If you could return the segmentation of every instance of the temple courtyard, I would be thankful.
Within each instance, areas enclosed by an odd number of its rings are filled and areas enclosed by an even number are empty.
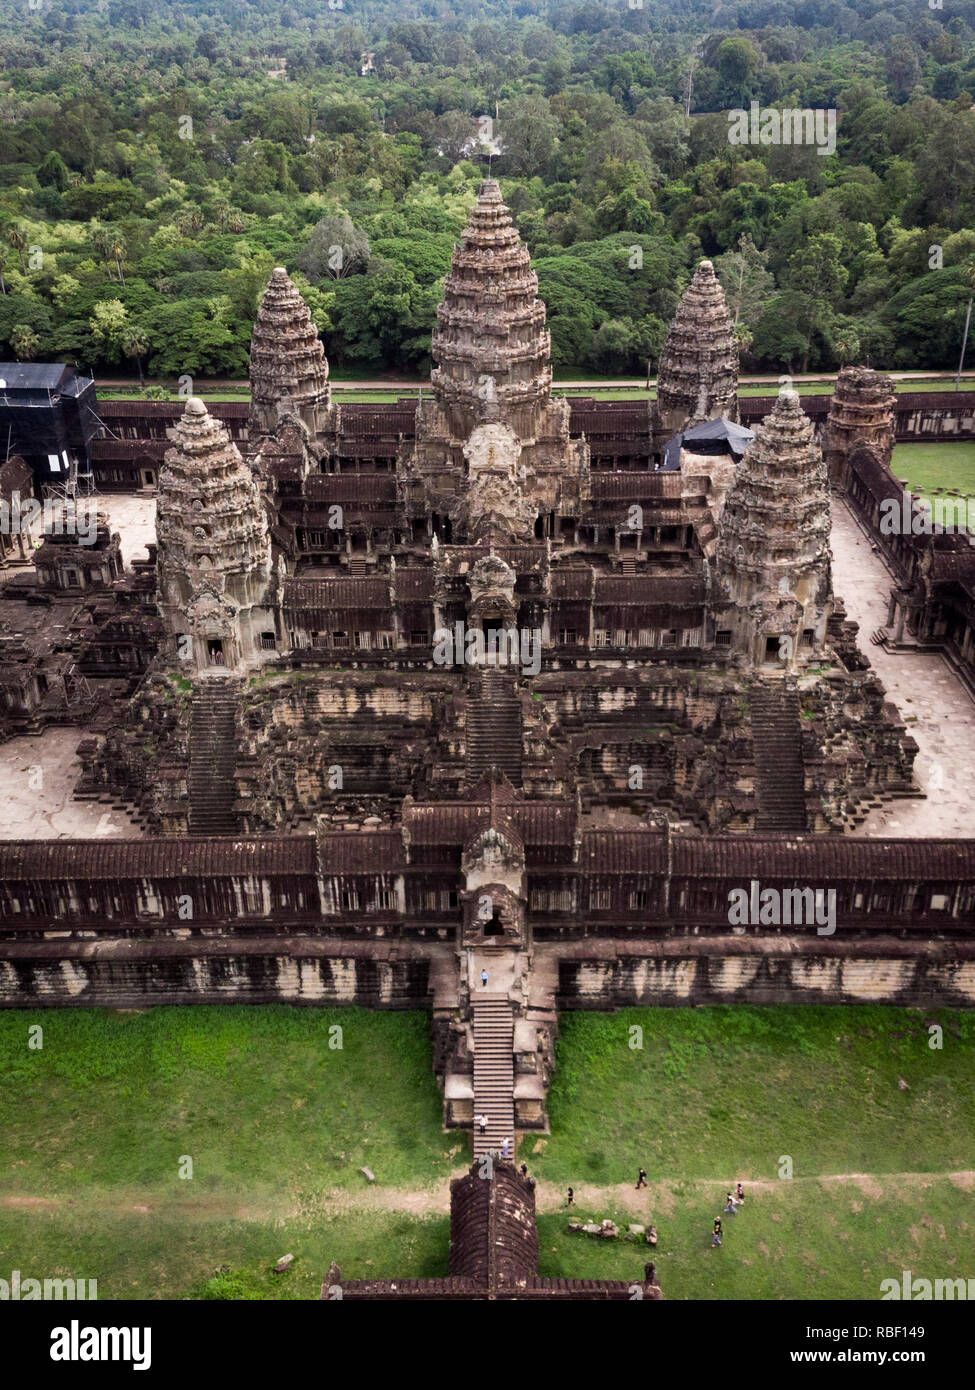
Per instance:
[[[832,505],[833,582],[850,618],[860,624],[858,643],[878,673],[919,748],[914,771],[925,798],[897,801],[870,813],[857,833],[870,836],[917,837],[966,836],[973,831],[972,788],[975,784],[975,741],[972,737],[975,700],[938,652],[889,652],[870,642],[870,634],[886,623],[891,577],[882,559],[844,501],[833,494]],[[82,768],[74,752],[87,730],[63,725],[36,736],[13,738],[0,745],[0,775],[8,794],[0,804],[0,839],[93,838],[97,837],[140,838],[143,831],[125,810],[71,798]],[[112,493],[101,500],[114,529],[120,532],[125,560],[146,559],[146,543],[154,539],[155,505],[153,498]]]

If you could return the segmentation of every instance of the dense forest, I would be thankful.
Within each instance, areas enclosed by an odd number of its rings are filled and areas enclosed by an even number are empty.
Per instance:
[[[591,373],[641,373],[660,351],[667,323],[697,258],[714,258],[736,320],[747,367],[799,371],[861,360],[883,368],[954,368],[975,273],[975,2],[912,0],[885,8],[871,0],[749,0],[733,5],[711,0],[455,0],[175,0],[2,0],[0,25],[0,358],[71,360],[99,373],[244,376],[255,302],[275,263],[295,272],[338,372],[425,371],[441,283],[479,181],[490,164],[532,253],[549,314],[555,367]],[[836,109],[837,152],[825,158],[814,145],[730,144],[728,110],[761,107]]]

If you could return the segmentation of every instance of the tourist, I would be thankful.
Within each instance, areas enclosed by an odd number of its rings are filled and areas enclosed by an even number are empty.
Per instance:
[[[729,1191],[726,1198],[726,1204],[724,1208],[724,1213],[729,1213],[733,1215],[737,1215],[737,1208],[733,1194]]]
[[[567,1188],[567,1206],[570,1206],[574,1204],[574,1192],[572,1187]]]
[[[483,1114],[477,1115],[477,1121],[480,1133],[485,1134],[488,1122],[488,1117]]]
[[[523,1177],[527,1178],[528,1172],[527,1164],[523,1162],[521,1165],[520,1170]]]
[[[736,1201],[739,1206],[744,1202],[744,1196],[742,1184],[739,1181],[736,1186]]]
[[[505,1159],[510,1157],[509,1149],[512,1143],[512,1139],[506,1138],[502,1142],[501,1157]]]
[[[722,1244],[722,1224],[720,1218],[715,1218],[713,1226],[713,1231],[712,1248]]]
[[[635,1188],[638,1190],[647,1186],[647,1175],[646,1170],[641,1167],[638,1174],[638,1181]]]
[[[486,988],[488,983],[488,974],[486,970],[482,969],[480,975],[480,979],[482,988]]]

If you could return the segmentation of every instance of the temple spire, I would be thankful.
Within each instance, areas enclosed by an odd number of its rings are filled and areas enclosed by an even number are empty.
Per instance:
[[[725,601],[714,606],[725,614],[715,624],[731,629],[731,645],[745,664],[790,669],[823,653],[832,600],[829,542],[830,508],[826,468],[810,422],[794,389],[782,389],[771,412],[755,430],[755,439],[747,448],[726,501],[719,526],[718,568]]]
[[[249,430],[252,441],[274,432],[282,399],[289,397],[290,403],[313,435],[321,429],[331,404],[328,364],[322,343],[306,303],[283,267],[276,267],[262,297],[253,331],[250,357],[251,407]]]
[[[662,443],[687,427],[720,417],[738,422],[737,390],[739,362],[738,347],[724,295],[710,260],[702,260],[681,300],[667,336],[658,366],[657,398],[653,413],[655,437]]]
[[[537,295],[537,279],[495,179],[483,180],[460,245],[454,252],[432,340],[432,354],[437,365],[431,377],[434,395],[456,438],[465,440],[477,424],[492,419],[504,420],[524,439],[535,437],[538,411],[551,399],[550,336],[545,327],[545,306]]]
[[[275,628],[267,608],[271,558],[267,519],[256,482],[224,426],[209,415],[202,400],[190,398],[174,432],[174,446],[167,451],[160,473],[156,527],[158,544],[157,575],[160,613],[171,638],[176,639],[178,659],[191,663],[198,672],[234,669],[261,664],[261,633]]]

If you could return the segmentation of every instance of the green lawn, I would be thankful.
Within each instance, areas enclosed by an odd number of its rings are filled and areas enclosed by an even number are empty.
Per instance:
[[[645,1211],[636,1215],[614,1210],[611,1203],[580,1211],[583,1218],[616,1216],[620,1223],[653,1221],[659,1232],[655,1251],[640,1243],[608,1241],[568,1232],[566,1215],[543,1215],[540,1221],[540,1268],[543,1276],[639,1279],[645,1259],[654,1258],[666,1299],[725,1299],[773,1300],[832,1299],[873,1300],[881,1298],[881,1281],[911,1269],[915,1276],[931,1278],[974,1277],[975,1191],[946,1178],[925,1178],[906,1186],[900,1180],[876,1181],[867,1177],[856,1182],[781,1181],[771,1190],[746,1187],[746,1202],[736,1217],[722,1215],[726,1183],[674,1184],[654,1191]],[[724,1227],[722,1247],[711,1249],[711,1222],[721,1214]]]
[[[447,1180],[468,1162],[465,1136],[443,1133],[425,1014],[230,1006],[119,1012],[104,1010],[0,1011],[0,1247],[5,1265],[36,1277],[97,1277],[101,1297],[313,1298],[333,1258],[347,1278],[444,1274],[448,1256]],[[659,1275],[668,1298],[877,1298],[880,1280],[906,1269],[926,1278],[974,1276],[975,1185],[959,1175],[975,1169],[975,1014],[869,1007],[647,1009],[562,1015],[551,1103],[552,1134],[525,1136],[520,1151],[539,1181],[541,1273],[571,1277],[637,1277],[651,1252],[642,1244],[599,1242],[568,1233],[562,1193],[570,1182],[579,1194],[576,1216],[656,1223]],[[743,1180],[749,1198],[740,1216],[726,1219],[725,1246],[711,1252],[708,1231],[729,1182]],[[285,1252],[297,1256],[291,1272],[275,1278],[270,1267]],[[44,1050],[27,1049],[28,1027],[44,1026]],[[943,1025],[943,1049],[929,1048],[929,1021]],[[640,1164],[650,1172],[648,1193],[633,1188]],[[177,1175],[184,1155],[193,1157],[192,1180]],[[327,1045],[334,1025],[343,1028],[341,1051]],[[371,1188],[357,1171],[364,1163],[378,1176]],[[633,1027],[643,1028],[642,1049],[630,1048]],[[788,1154],[794,1177],[779,1176]]]
[[[415,384],[360,391],[348,389],[349,384],[332,376],[332,394],[337,403],[394,403],[402,398],[416,398],[419,387]],[[596,384],[590,388],[564,388],[557,379],[553,385],[553,394],[571,397],[593,396],[602,401],[656,399],[656,390],[635,384],[625,387],[609,387]],[[933,392],[953,389],[950,381],[911,381],[894,383],[896,392]],[[249,391],[208,391],[204,381],[198,395],[208,402],[249,402]],[[771,378],[768,383],[760,385],[744,385],[739,388],[739,397],[765,397],[776,394],[779,385]],[[801,396],[831,395],[834,389],[831,382],[800,383],[795,386]],[[98,396],[104,400],[139,400],[137,389],[101,389]],[[562,373],[562,380],[599,380],[585,371]],[[975,390],[975,382],[963,383],[963,390]],[[429,395],[429,384],[425,381],[421,387],[425,395]],[[169,398],[172,402],[182,400],[174,391]]]
[[[363,1186],[357,1169],[367,1164],[383,1182],[403,1186],[442,1176],[450,1142],[441,1130],[441,1104],[433,1069],[428,1016],[423,1013],[386,1013],[355,1009],[202,1006],[124,1013],[102,1010],[0,1011],[0,1114],[0,1170],[6,1192],[45,1196],[56,1192],[145,1186],[178,1199],[200,1190],[221,1198],[258,1190],[269,1199],[298,1183],[313,1190]],[[28,1025],[43,1025],[43,1050],[27,1048]],[[177,1168],[181,1155],[193,1157],[193,1181],[179,1178]],[[329,1048],[330,1026],[342,1027],[342,1050]]]
[[[906,477],[912,486],[923,491],[933,487],[957,489],[967,495],[975,495],[975,441],[951,442],[895,445],[891,469],[897,477]]]

